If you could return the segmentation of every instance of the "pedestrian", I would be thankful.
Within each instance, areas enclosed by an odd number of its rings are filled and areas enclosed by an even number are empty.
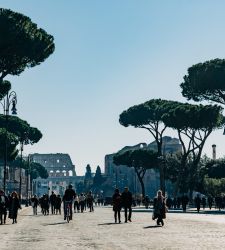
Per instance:
[[[49,197],[46,193],[45,195],[44,193],[42,201],[43,214],[45,215],[49,215]]]
[[[56,195],[53,190],[52,193],[50,196],[50,200],[51,210],[52,214],[55,214],[55,209]]]
[[[206,199],[204,195],[202,198],[202,202],[203,210],[205,210],[206,204]]]
[[[9,202],[9,218],[13,220],[12,224],[17,223],[17,221],[18,209],[22,209],[21,208],[20,202],[18,197],[17,192],[13,191],[15,192],[12,192]]]
[[[127,223],[127,221],[133,222],[131,221],[132,211],[132,194],[129,190],[127,186],[126,188],[125,186],[124,191],[121,196],[122,200],[122,206],[124,207],[125,219],[125,223]],[[127,212],[129,209],[129,214],[127,218]]]
[[[74,213],[81,211],[80,210],[79,200],[79,196],[78,195],[75,197],[74,204]]]
[[[87,205],[90,210],[90,212],[93,212],[94,210],[93,205],[94,199],[91,191],[90,190],[87,196]]]
[[[181,198],[181,201],[183,212],[186,212],[186,208],[189,201],[189,199],[187,195],[183,195]]]
[[[36,195],[34,195],[31,199],[31,205],[33,209],[33,215],[37,215],[37,207],[39,203],[38,199]]]
[[[164,221],[162,220],[166,218],[167,207],[166,209],[165,199],[162,194],[162,192],[160,189],[157,193],[157,195],[154,199],[153,206],[153,214],[152,218],[153,220],[157,219],[157,225],[160,225],[160,222],[163,227],[164,225]]]
[[[208,199],[208,203],[210,211],[211,210],[213,202],[213,200],[212,196],[209,196]]]
[[[79,198],[79,202],[81,211],[81,213],[83,213],[85,204],[85,197],[83,193],[82,192]]]
[[[121,223],[121,215],[120,215],[122,200],[121,195],[119,191],[119,189],[115,189],[115,190],[114,194],[112,198],[113,206],[114,215],[115,223],[117,223],[117,216],[118,218],[119,223]]]
[[[58,212],[61,216],[61,206],[62,200],[60,195],[57,195],[55,202],[55,210],[57,216]]]
[[[195,199],[195,202],[197,210],[198,214],[199,213],[201,205],[201,199],[199,193]]]
[[[5,225],[6,221],[7,214],[8,204],[9,206],[8,198],[5,194],[3,190],[0,190],[0,222],[1,226],[4,222]]]

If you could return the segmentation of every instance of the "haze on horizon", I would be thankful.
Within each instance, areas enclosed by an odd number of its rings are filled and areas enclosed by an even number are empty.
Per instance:
[[[216,58],[224,58],[225,35],[223,31],[225,22],[225,1],[198,0],[182,1],[178,0],[166,1],[137,1],[132,0],[116,1],[84,1],[80,0],[74,1],[53,0],[43,1],[25,0],[21,1],[7,0],[1,0],[1,8],[8,8],[26,15],[55,38],[56,50],[44,63],[32,69],[28,69],[18,77],[11,77],[7,78],[12,82],[12,89],[16,91],[18,96],[18,115],[43,132],[43,139],[36,145],[25,147],[24,153],[66,153],[70,154],[78,175],[84,174],[86,165],[90,163],[93,173],[99,164],[104,171],[104,155],[116,152],[127,145],[134,145],[142,142],[151,143],[153,139],[148,132],[141,129],[125,128],[119,124],[119,114],[124,110],[132,106],[154,98],[159,98],[186,102],[181,93],[180,84],[189,67],[197,63]],[[204,151],[210,158],[212,154],[211,144],[217,144],[217,157],[224,156],[223,148],[225,143],[222,129],[212,133],[207,141]],[[169,129],[166,135],[175,137],[176,133]]]

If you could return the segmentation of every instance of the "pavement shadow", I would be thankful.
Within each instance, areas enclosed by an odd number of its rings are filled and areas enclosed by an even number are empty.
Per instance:
[[[47,223],[41,225],[45,226],[56,225],[64,224],[67,224],[69,222],[64,221],[66,222],[61,222],[51,223]]]
[[[143,229],[156,228],[163,227],[159,225],[152,225],[154,226],[149,226],[143,227]]]
[[[111,225],[115,225],[120,224],[122,223],[101,223],[103,224],[98,224],[98,226]]]

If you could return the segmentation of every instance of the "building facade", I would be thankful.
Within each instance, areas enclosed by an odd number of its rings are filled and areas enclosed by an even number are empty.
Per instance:
[[[63,195],[65,191],[69,184],[72,184],[75,188],[76,184],[76,175],[75,166],[72,162],[70,156],[67,154],[58,153],[54,154],[39,154],[35,153],[30,155],[30,158],[32,162],[38,163],[45,167],[48,172],[49,177],[46,179],[36,178],[38,179],[33,180],[33,193],[38,195],[39,196],[43,195],[44,194],[49,194],[53,191],[58,194]]]
[[[138,195],[141,194],[141,187],[138,179],[134,170],[134,168],[130,168],[126,166],[116,166],[113,162],[113,157],[115,154],[109,154],[105,156],[105,174],[108,179],[109,183],[111,179],[112,187],[114,187],[108,192],[108,196],[113,190],[113,188],[117,187],[122,191],[125,186],[128,186],[131,192]],[[148,169],[143,180],[144,180],[146,195],[149,195],[150,197],[154,197],[157,191],[160,187],[160,183],[159,172],[155,169]],[[163,137],[162,150],[164,155],[170,153],[176,153],[182,151],[182,147],[178,138],[172,138],[168,136]],[[140,143],[136,145],[132,146],[126,146],[118,152],[124,152],[128,150],[132,150],[144,148],[155,151],[157,150],[157,145],[155,141],[147,145],[146,143]],[[170,182],[166,182],[166,189],[170,194],[172,191],[172,186]]]

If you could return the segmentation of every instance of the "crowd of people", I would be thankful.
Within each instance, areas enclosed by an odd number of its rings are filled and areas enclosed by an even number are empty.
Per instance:
[[[143,204],[147,208],[152,207],[153,209],[152,219],[156,221],[157,225],[164,226],[164,220],[166,217],[166,212],[170,209],[181,209],[186,213],[187,206],[191,207],[195,206],[199,213],[202,206],[203,211],[208,206],[210,210],[214,205],[215,208],[220,210],[225,208],[225,196],[219,196],[215,197],[209,196],[208,197],[197,194],[193,201],[190,202],[187,195],[183,195],[175,198],[167,197],[168,198],[163,197],[162,191],[159,190],[155,198],[151,200],[147,195],[143,199],[134,197],[126,186],[121,194],[118,188],[116,188],[111,199],[113,207],[115,223],[121,223],[121,210],[124,209],[124,223],[132,222],[132,207]],[[42,214],[45,216],[50,214],[55,215],[61,215],[62,213],[61,209],[63,206],[64,218],[66,220],[66,204],[70,204],[70,219],[72,219],[72,213],[82,213],[87,210],[94,212],[94,206],[106,205],[103,198],[98,196],[94,197],[92,192],[77,194],[70,184],[62,197],[58,194],[52,191],[51,195],[45,194],[39,198],[35,195],[30,199],[30,203],[33,209],[33,215],[37,215],[37,210],[40,205]],[[11,219],[13,224],[17,222],[18,209],[21,209],[20,200],[16,191],[7,196],[1,189],[0,191],[0,224],[5,224],[7,217]]]
[[[76,193],[72,187],[72,185],[69,185],[68,189],[66,191],[62,198],[59,194],[57,196],[53,190],[51,194],[51,195],[44,194],[43,196],[39,198],[35,195],[31,198],[31,205],[33,208],[33,214],[37,216],[37,207],[39,206],[41,207],[41,211],[43,215],[49,215],[51,211],[52,216],[53,214],[57,215],[57,214],[61,215],[61,208],[63,203],[64,217],[65,220],[65,205],[66,203],[70,203],[71,215],[71,220],[72,218],[72,214],[81,212],[82,213],[88,209],[89,209],[90,213],[94,211],[94,198],[91,191],[86,194],[82,193],[80,194],[76,194]]]
[[[123,207],[124,211],[125,223],[130,222],[132,222],[131,218],[132,214],[132,205],[134,205],[134,200],[132,194],[126,186],[124,190],[120,195],[120,190],[116,188],[114,193],[112,197],[112,201],[114,214],[115,223],[119,222],[120,224],[121,222],[121,210]],[[153,214],[152,219],[157,221],[156,222],[158,226],[159,225],[163,226],[164,224],[163,218],[164,219],[165,219],[167,210],[165,198],[163,197],[162,192],[160,189],[153,201]],[[145,203],[149,201],[147,201],[145,197]],[[150,199],[149,202],[150,203]]]
[[[0,224],[6,224],[6,219],[8,214],[8,218],[12,219],[12,224],[17,223],[18,208],[19,209],[21,209],[21,207],[19,199],[17,192],[13,191],[10,195],[6,196],[3,190],[0,190]]]

